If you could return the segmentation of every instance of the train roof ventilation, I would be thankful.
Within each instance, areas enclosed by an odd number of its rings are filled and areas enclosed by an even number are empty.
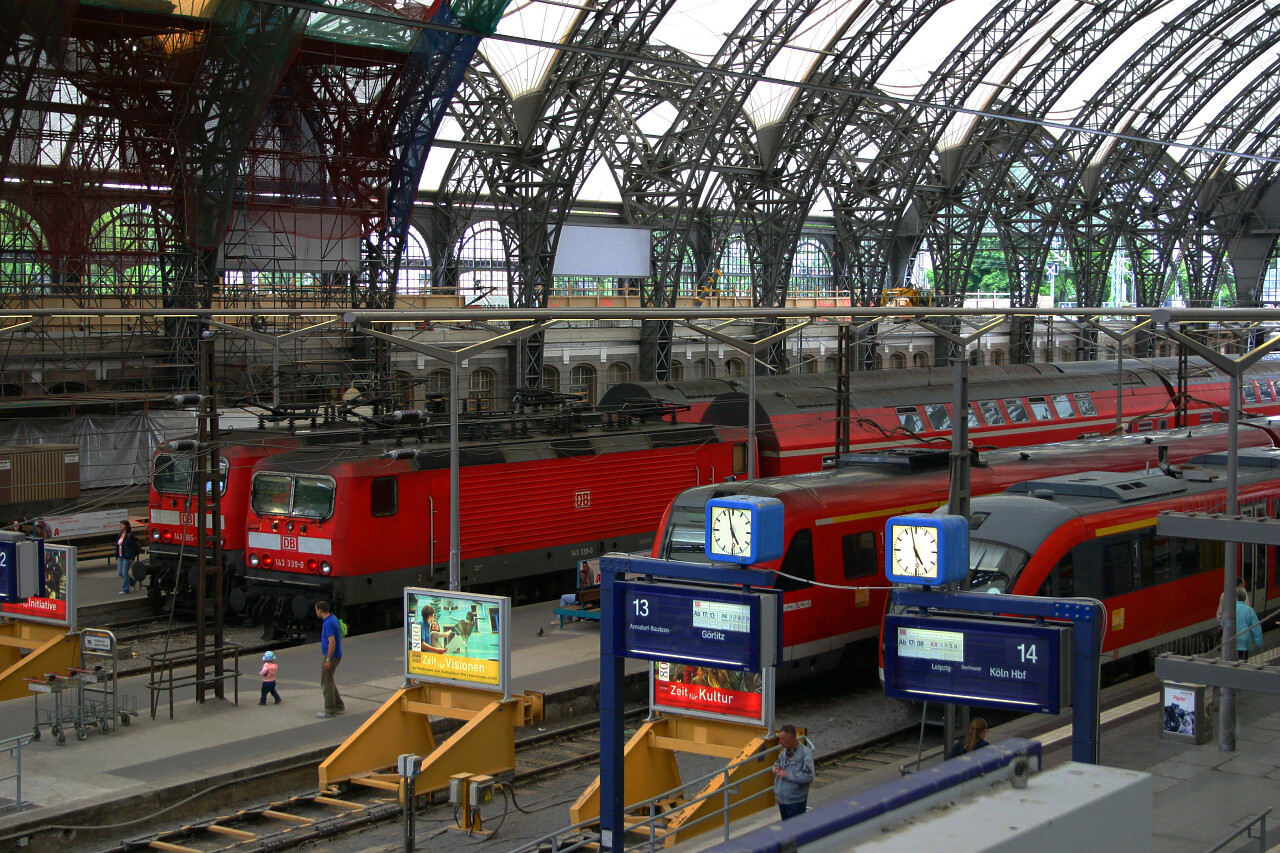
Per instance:
[[[1093,472],[1022,482],[1009,487],[1007,493],[1023,493],[1044,498],[1043,492],[1049,492],[1056,496],[1073,496],[1109,499],[1124,503],[1181,493],[1186,489],[1184,482],[1160,474],[1138,474],[1119,472]]]
[[[841,455],[837,463],[837,468],[868,467],[912,472],[941,469],[949,465],[950,449],[914,448],[893,448],[881,450],[856,452]]]

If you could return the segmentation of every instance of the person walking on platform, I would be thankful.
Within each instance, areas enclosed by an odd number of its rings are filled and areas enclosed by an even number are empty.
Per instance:
[[[971,720],[967,737],[962,741],[958,739],[947,755],[947,759],[955,758],[989,745],[985,738],[988,727],[987,721],[980,717],[976,717]]]
[[[1247,602],[1247,594],[1244,588],[1237,588],[1236,619],[1236,638],[1237,660],[1247,661],[1251,652],[1260,650],[1262,645],[1262,632],[1256,612]]]
[[[785,724],[778,730],[778,738],[781,748],[772,770],[774,777],[774,792],[781,819],[786,820],[806,812],[808,791],[815,774],[811,745],[799,739],[794,725]]]
[[[315,604],[316,617],[321,620],[321,646],[324,657],[321,679],[321,684],[324,700],[324,710],[316,714],[319,719],[331,717],[345,712],[345,706],[335,682],[336,670],[342,659],[341,628],[339,620],[331,611],[328,601],[320,601]]]
[[[130,523],[126,520],[120,522],[120,532],[115,549],[118,573],[122,580],[122,589],[116,594],[125,594],[130,593],[134,584],[130,571],[132,563],[138,556],[137,544],[132,534]]]
[[[277,690],[276,684],[278,669],[274,652],[269,650],[263,654],[263,665],[260,671],[262,679],[260,700],[258,705],[266,705],[266,699],[268,695],[273,696],[275,704],[280,704],[281,698]]]

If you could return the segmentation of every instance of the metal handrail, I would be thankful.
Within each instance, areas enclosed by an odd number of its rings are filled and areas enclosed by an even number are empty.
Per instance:
[[[725,775],[725,782],[722,792],[709,794],[682,802],[683,808],[718,795],[725,796],[725,808],[699,818],[687,825],[693,826],[722,814],[724,815],[724,839],[728,841],[730,824],[729,816],[731,805],[727,798],[736,791],[737,785],[772,771],[772,763],[759,771],[741,779],[734,785],[728,784],[728,774],[744,765],[777,754],[782,748],[780,744],[738,762],[683,782],[679,786],[646,799],[627,805],[626,810],[633,811],[639,808],[647,808],[650,816],[629,829],[649,826],[649,838],[645,841],[626,849],[636,849],[646,845],[654,851],[657,838],[655,831],[657,819],[666,815],[656,813],[657,802],[677,794],[683,795],[689,786],[707,782],[718,776]],[[567,847],[557,847],[554,842],[565,836],[586,832],[600,823],[598,817],[562,828],[525,844],[510,853],[523,853],[537,849],[540,845],[552,843],[553,848],[564,853],[596,845],[596,841],[586,838]],[[762,791],[752,797],[766,794]]]
[[[1250,839],[1256,838],[1252,833],[1252,827],[1256,824],[1260,825],[1260,832],[1256,837],[1259,843],[1258,848],[1259,853],[1263,853],[1267,850],[1266,835],[1266,819],[1273,809],[1268,808],[1215,845],[1207,850],[1206,853],[1217,853],[1233,842],[1242,835],[1247,833]]]
[[[0,777],[0,783],[6,782],[11,779],[15,781],[15,796],[12,804],[0,806],[0,813],[8,811],[22,811],[27,804],[22,800],[22,747],[31,742],[34,736],[28,734],[0,740],[0,751],[7,751],[15,760],[16,768],[14,772]]]

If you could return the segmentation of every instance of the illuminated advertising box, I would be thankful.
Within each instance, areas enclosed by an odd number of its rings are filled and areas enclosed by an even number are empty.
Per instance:
[[[772,717],[772,670],[761,672],[719,669],[692,664],[654,661],[651,670],[651,705],[653,710],[665,713],[721,719],[725,718],[756,723],[765,723]]]
[[[0,603],[0,614],[28,621],[36,621],[76,628],[75,615],[76,547],[55,545],[44,542],[41,549],[43,560],[42,564],[44,595],[30,597],[23,603]]]
[[[413,680],[449,683],[500,690],[504,695],[508,692],[509,672],[509,640],[510,598],[406,587],[404,602],[404,625],[406,649],[406,677]]]

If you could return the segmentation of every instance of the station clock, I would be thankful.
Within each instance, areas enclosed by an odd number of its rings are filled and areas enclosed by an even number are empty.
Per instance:
[[[718,498],[707,501],[705,526],[706,532],[705,551],[711,560],[749,565],[780,559],[784,550],[784,514],[782,502],[775,498],[739,495],[732,497]]]
[[[893,582],[938,586],[960,581],[966,576],[969,568],[968,555],[969,522],[962,516],[946,515],[912,514],[891,517],[886,524],[885,544],[886,576]]]

